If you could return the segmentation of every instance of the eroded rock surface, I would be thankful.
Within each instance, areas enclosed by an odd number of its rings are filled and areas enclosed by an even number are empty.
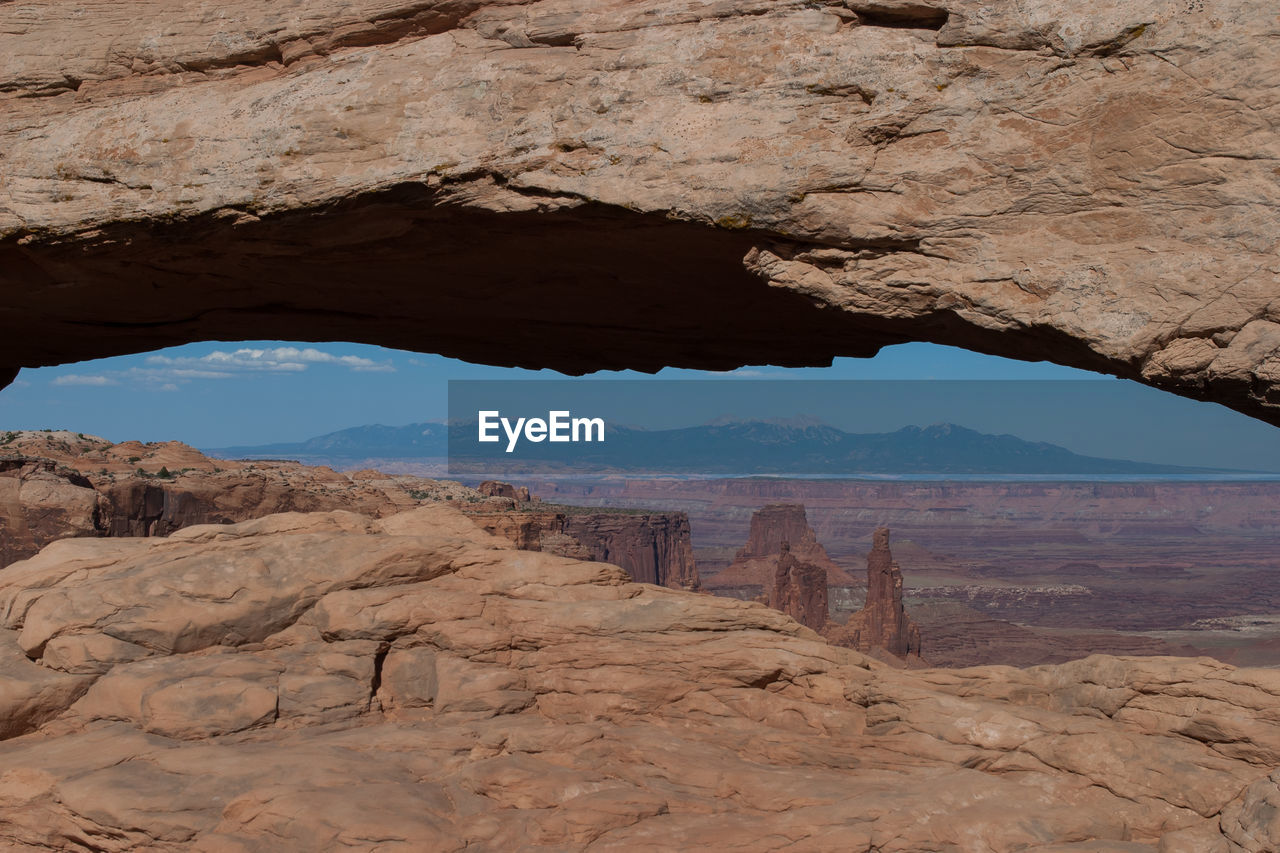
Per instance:
[[[125,442],[116,444],[98,437],[63,431],[13,431],[0,434],[0,567],[33,555],[50,542],[73,536],[163,536],[195,524],[232,523],[284,511],[350,510],[373,516],[391,515],[417,505],[423,500],[475,497],[477,493],[460,485],[413,478],[392,478],[376,472],[339,473],[329,468],[304,466],[289,462],[215,460],[180,442]]]
[[[59,538],[99,535],[104,501],[88,480],[76,471],[57,465],[53,460],[0,457],[0,567],[37,553],[42,546]]]
[[[367,849],[399,850],[672,848],[949,850],[1254,851],[1276,849],[1272,769],[1280,759],[1280,675],[1199,660],[1094,658],[1049,668],[898,671],[821,639],[783,614],[761,605],[631,583],[617,567],[513,549],[451,508],[434,505],[378,520],[346,512],[277,515],[236,525],[191,527],[163,539],[65,539],[0,575],[0,718],[0,843],[8,849],[192,850]]]
[[[769,504],[755,511],[751,517],[747,543],[739,550],[730,566],[715,575],[709,582],[709,586],[724,587],[759,585],[766,591],[772,586],[778,559],[782,553],[784,544],[796,559],[822,569],[826,574],[828,585],[853,586],[861,584],[831,559],[807,521],[805,506],[798,504]]]
[[[687,516],[682,512],[650,513],[622,512],[602,510],[591,512],[577,510],[566,515],[564,533],[583,545],[595,560],[612,563],[625,569],[633,580],[679,589],[694,590],[701,585],[693,554],[690,525]]]
[[[725,368],[747,363],[816,364],[913,339],[1115,373],[1278,421],[1280,232],[1280,22],[1269,5],[1239,0],[1101,0],[988,4],[979,0],[631,0],[316,1],[285,6],[235,2],[211,16],[201,3],[0,3],[0,378],[18,366],[58,363],[203,339],[346,339],[563,371],[674,365]]]
[[[783,541],[771,585],[764,603],[783,612],[800,623],[816,631],[822,631],[828,619],[828,584],[826,572],[821,566],[800,561],[790,551],[788,543]]]
[[[622,512],[531,504],[528,489],[490,480],[474,490],[455,482],[407,476],[392,476],[370,470],[341,473],[327,467],[269,460],[240,461],[213,459],[180,442],[120,443],[68,431],[10,431],[0,434],[0,568],[34,554],[50,542],[74,536],[164,536],[195,524],[234,523],[285,511],[349,510],[381,518],[424,503],[455,501],[487,531],[504,537],[520,548],[612,563],[625,569],[634,580],[683,589],[699,587],[688,519],[683,513]]]
[[[503,509],[464,507],[464,511],[486,531],[504,537],[524,550],[543,551],[563,556],[607,562],[623,568],[633,580],[678,589],[698,589],[700,582],[692,551],[691,532],[685,513],[637,512],[535,504],[530,506],[517,504]]]
[[[476,488],[479,493],[487,497],[497,497],[508,498],[519,503],[527,503],[532,499],[527,486],[518,487],[502,481],[489,480],[480,483]]]
[[[850,616],[844,626],[833,626],[828,636],[833,643],[868,652],[878,649],[904,660],[918,659],[921,654],[921,631],[906,613],[903,601],[903,578],[899,566],[893,559],[889,544],[889,528],[879,527],[873,533],[873,547],[867,558],[867,594],[864,608]]]

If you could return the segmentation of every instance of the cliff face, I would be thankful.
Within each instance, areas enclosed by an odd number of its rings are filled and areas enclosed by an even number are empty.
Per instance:
[[[499,481],[484,481],[477,488],[479,494],[508,501],[509,507],[495,510],[489,503],[478,509],[468,504],[463,509],[487,531],[507,539],[523,550],[542,551],[579,559],[589,559],[620,566],[636,581],[681,589],[698,589],[699,581],[693,555],[688,518],[682,513],[643,513],[593,512],[578,510],[560,511],[533,503],[529,488]]]
[[[705,586],[715,589],[717,568],[728,566],[743,544],[752,512],[770,503],[803,503],[810,523],[829,554],[843,566],[858,566],[857,586],[831,588],[832,611],[839,620],[863,607],[868,532],[881,523],[893,529],[893,553],[908,577],[928,578],[928,583],[908,585],[906,606],[922,629],[931,663],[1027,665],[1056,662],[1090,647],[1067,636],[1085,630],[1095,638],[1095,650],[1120,654],[1169,652],[1150,632],[1184,631],[1172,644],[1183,649],[1188,643],[1227,664],[1280,665],[1280,644],[1269,630],[1200,630],[1212,621],[1280,611],[1280,484],[1266,481],[1125,483],[1039,482],[994,483],[887,482],[810,480],[678,481],[656,480],[569,482],[532,484],[567,504],[588,500],[614,506],[676,506],[688,513],[695,536],[695,554]],[[917,617],[916,607],[925,605],[963,606],[978,611],[984,618],[1050,632],[1038,638],[984,621],[978,632],[985,638],[975,647],[957,622],[948,625],[935,648],[936,617]],[[762,589],[721,590],[750,598]],[[1100,634],[1139,632],[1100,640]]]
[[[700,584],[692,550],[690,527],[685,513],[622,514],[618,513],[574,513],[567,516],[563,532],[582,544],[595,560],[614,564],[624,568],[634,580],[673,588],[693,590],[699,588]]]
[[[828,584],[827,573],[821,566],[800,561],[790,551],[788,544],[784,540],[777,562],[772,586],[766,602],[772,607],[786,613],[798,622],[816,631],[821,631],[828,621]]]
[[[577,539],[565,533],[566,514],[562,512],[512,507],[494,509],[463,505],[462,509],[468,517],[487,532],[502,538],[521,550],[543,552],[578,559],[599,559]]]
[[[552,550],[543,546],[543,539],[547,536],[563,533],[564,517],[562,513],[533,511],[518,511],[513,508],[506,509],[464,510],[472,520],[488,533],[502,537],[521,550],[535,551]]]
[[[11,457],[0,459],[0,567],[36,554],[45,544],[61,538],[102,535],[104,501],[88,480],[77,472],[58,465],[54,461]]]
[[[530,490],[527,486],[516,487],[512,484],[500,481],[491,480],[480,483],[476,488],[479,493],[487,497],[496,497],[507,498],[520,503],[525,503],[531,500]]]
[[[867,558],[867,598],[864,608],[851,616],[846,626],[834,627],[828,635],[831,642],[866,652],[881,649],[903,660],[918,659],[921,651],[921,637],[919,628],[906,614],[903,602],[903,578],[897,563],[893,561],[889,545],[889,529],[882,527],[874,530],[873,547]]]
[[[855,585],[856,581],[831,559],[808,523],[804,506],[799,504],[769,504],[755,511],[751,518],[747,544],[737,553],[732,564],[709,580],[708,587],[729,587],[758,585],[767,590],[772,583],[778,558],[786,544],[795,560],[823,569],[829,584],[841,586]]]
[[[1273,482],[1166,482],[1144,483],[1084,482],[889,482],[768,479],[727,481],[638,480],[555,484],[556,501],[571,503],[588,498],[614,505],[678,505],[689,513],[701,546],[706,543],[725,549],[740,549],[742,518],[771,504],[804,504],[809,522],[832,555],[865,554],[864,531],[882,522],[891,527],[900,541],[904,537],[946,549],[968,542],[989,544],[1033,540],[1068,543],[1081,538],[1173,533],[1192,527],[1226,536],[1249,530],[1271,536],[1280,535],[1280,484]],[[535,483],[535,490],[551,492],[552,483]]]
[[[738,552],[737,561],[780,554],[784,542],[797,554],[825,562],[830,562],[808,523],[804,506],[797,504],[769,504],[760,509],[752,515],[747,544]]]

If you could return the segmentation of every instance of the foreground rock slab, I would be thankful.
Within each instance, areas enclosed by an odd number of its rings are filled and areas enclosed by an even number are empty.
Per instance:
[[[354,340],[502,364],[583,372],[597,369],[819,364],[917,339],[1107,372],[1228,405],[1278,424],[1280,232],[1280,25],[1270,4],[1236,0],[1105,0],[986,3],[979,0],[363,0],[272,5],[236,0],[212,16],[200,2],[73,5],[46,1],[0,5],[0,385],[22,368],[213,339]]]
[[[0,719],[0,847],[19,850],[608,850],[665,849],[959,851],[1261,851],[1276,849],[1274,766],[1280,762],[1280,674],[1189,659],[1096,657],[1056,667],[900,671],[822,641],[815,633],[766,606],[629,582],[617,567],[512,548],[451,508],[434,505],[377,520],[347,512],[278,515],[234,525],[190,527],[163,539],[65,539],[0,574]]]

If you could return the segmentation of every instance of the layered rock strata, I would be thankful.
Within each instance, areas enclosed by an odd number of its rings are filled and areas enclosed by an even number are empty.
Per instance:
[[[759,605],[631,583],[618,567],[514,549],[442,504],[376,520],[346,512],[277,515],[240,524],[190,527],[166,538],[65,539],[0,574],[0,845],[17,850],[430,850],[837,849],[1005,851],[1085,849],[1118,853],[1266,851],[1280,846],[1274,767],[1280,762],[1280,675],[1201,660],[1105,658],[1026,670],[901,671],[827,643],[782,613]]]
[[[4,433],[10,438],[0,449],[0,567],[31,555],[50,542],[70,536],[163,536],[194,524],[238,522],[283,511],[351,510],[374,516],[394,514],[426,500],[471,496],[476,493],[455,484],[392,478],[373,472],[339,473],[331,469],[308,467],[288,462],[214,460],[179,442],[115,444],[94,436],[59,431]]]
[[[104,500],[84,476],[51,460],[10,457],[0,459],[0,567],[35,554],[46,544],[60,538],[100,535]]]
[[[651,513],[590,510],[584,508],[539,506],[493,510],[464,507],[464,511],[488,532],[503,536],[525,550],[544,551],[570,557],[607,562],[623,568],[633,580],[678,589],[697,589],[701,585],[693,554],[688,518],[682,513]]]
[[[563,532],[584,547],[595,560],[615,564],[625,569],[634,581],[694,591],[700,587],[700,580],[693,554],[690,525],[685,513],[584,512],[577,510],[566,515]]]

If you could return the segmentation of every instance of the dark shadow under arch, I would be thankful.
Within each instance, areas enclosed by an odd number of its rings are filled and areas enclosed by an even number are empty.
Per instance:
[[[924,340],[1022,360],[1045,360],[1142,381],[1138,366],[1106,359],[1056,327],[993,332],[965,322],[950,310],[908,317],[847,312],[750,272],[743,259],[757,248],[785,257],[815,247],[733,223],[707,224],[598,204],[550,200],[543,209],[502,213],[470,208],[422,184],[406,184],[312,209],[265,214],[236,209],[160,223],[118,222],[84,234],[47,239],[32,234],[0,244],[0,289],[8,295],[0,310],[0,388],[12,382],[18,369],[147,351],[202,340],[350,341],[437,354],[498,366],[549,368],[573,375],[605,369],[658,370],[666,366],[729,370],[743,365],[826,366],[837,356],[870,357],[888,345]],[[911,246],[867,243],[859,252],[912,252]],[[1178,394],[1207,397],[1195,388],[1173,388]],[[1222,401],[1259,417],[1236,400]]]

